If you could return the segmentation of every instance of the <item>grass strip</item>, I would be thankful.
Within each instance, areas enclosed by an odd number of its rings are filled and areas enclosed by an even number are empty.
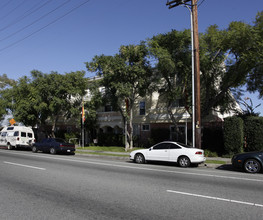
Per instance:
[[[215,160],[206,160],[205,163],[216,164],[226,164],[226,162],[225,161]]]
[[[78,147],[75,149],[84,150],[100,151],[115,152],[121,152],[125,153],[133,151],[134,150],[141,149],[143,148],[134,148],[130,150],[129,150],[126,152],[124,147],[108,146],[92,146],[88,147]]]
[[[110,156],[123,157],[127,157],[128,159],[129,155],[113,154],[115,153],[110,154],[112,153],[107,153],[93,152],[88,152],[76,151],[76,153],[81,154],[86,154],[99,155]]]

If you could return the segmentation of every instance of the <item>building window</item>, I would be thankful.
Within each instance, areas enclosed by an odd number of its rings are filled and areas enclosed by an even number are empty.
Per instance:
[[[139,112],[140,110],[140,115],[145,115],[146,110],[145,109],[145,103],[143,100],[141,103],[140,101],[140,105],[139,108],[140,106]]]
[[[142,131],[150,131],[150,125],[148,124],[143,124],[142,127]]]
[[[105,112],[112,112],[113,110],[113,109],[112,105],[105,105]]]

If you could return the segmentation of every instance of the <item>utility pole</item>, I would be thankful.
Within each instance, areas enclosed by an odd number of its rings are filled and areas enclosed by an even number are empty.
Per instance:
[[[175,0],[169,1],[165,4],[170,7],[168,8],[170,9],[181,5],[185,6],[190,10],[192,22],[191,20],[192,27],[191,28],[193,33],[192,37],[194,60],[194,65],[193,62],[194,68],[194,82],[192,86],[195,89],[193,90],[194,94],[192,94],[194,97],[192,105],[193,105],[193,117],[192,115],[193,121],[193,146],[197,148],[201,148],[201,117],[200,96],[200,70],[199,49],[198,27],[197,8],[197,1],[199,0]],[[191,2],[191,4],[188,3]]]

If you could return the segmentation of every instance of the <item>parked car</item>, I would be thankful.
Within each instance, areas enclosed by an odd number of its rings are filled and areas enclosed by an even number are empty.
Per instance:
[[[36,152],[40,151],[45,152],[49,152],[52,154],[60,153],[64,153],[75,154],[75,145],[70,143],[68,143],[64,140],[60,138],[48,138],[44,139],[40,142],[35,143],[32,147],[32,152],[36,153]]]
[[[232,157],[232,165],[237,168],[243,169],[245,172],[252,173],[257,173],[261,171],[262,171],[263,163],[263,151],[257,151],[253,152],[249,152],[237,154]]]
[[[8,147],[6,148],[10,150],[11,150],[19,148],[26,148],[30,149],[35,142],[34,132],[33,131],[31,127],[21,126],[4,126],[0,133],[0,146]]]
[[[198,164],[203,163],[206,159],[204,156],[204,152],[203,150],[191,147],[191,146],[176,142],[167,141],[156,144],[148,149],[136,150],[131,152],[130,155],[130,159],[137,163],[144,163],[147,161],[160,161],[177,162],[180,167],[188,167],[192,164],[193,165],[198,166]]]

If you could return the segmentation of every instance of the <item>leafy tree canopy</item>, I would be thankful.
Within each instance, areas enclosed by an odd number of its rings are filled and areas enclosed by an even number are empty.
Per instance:
[[[85,72],[75,72],[67,73],[63,75],[56,72],[52,72],[49,74],[45,74],[39,71],[35,70],[31,72],[31,78],[25,77],[20,78],[15,86],[9,90],[5,90],[4,97],[12,98],[12,108],[13,114],[16,120],[22,122],[26,125],[34,126],[37,124],[45,124],[47,120],[51,120],[53,128],[51,133],[54,137],[54,132],[57,121],[59,117],[70,118],[79,115],[82,97],[85,93],[86,85],[86,79],[84,78]]]
[[[247,79],[248,81],[248,85],[247,87],[249,91],[253,92],[258,91],[259,93],[259,97],[262,98],[263,96],[263,11],[262,11],[258,13],[254,22],[254,26],[252,30],[253,38],[253,47],[249,50],[247,51],[246,55],[248,60],[253,66]]]
[[[107,56],[103,55],[99,56],[95,56],[91,62],[86,63],[88,71],[96,72],[97,76],[102,76],[102,85],[105,89],[105,96],[111,104],[115,104],[121,113],[125,121],[129,121],[129,133],[130,147],[133,148],[132,137],[133,133],[132,120],[133,120],[132,111],[135,102],[140,96],[144,97],[149,89],[152,82],[152,69],[148,60],[148,51],[144,43],[138,45],[121,46],[118,54],[111,56]]]

